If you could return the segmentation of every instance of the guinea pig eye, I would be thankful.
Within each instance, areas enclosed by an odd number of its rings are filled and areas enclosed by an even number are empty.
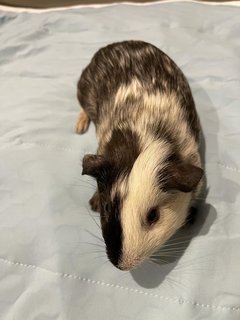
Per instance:
[[[147,222],[150,226],[151,225],[158,221],[159,217],[159,213],[157,209],[158,208],[153,208],[148,212],[147,217]]]

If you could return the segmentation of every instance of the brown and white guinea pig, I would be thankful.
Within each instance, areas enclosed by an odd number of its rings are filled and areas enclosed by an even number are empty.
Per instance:
[[[83,173],[94,177],[97,182],[97,190],[90,201],[92,209],[100,212],[102,232],[109,260],[120,270],[129,270],[137,266],[161,247],[185,222],[194,199],[200,190],[203,175],[199,151],[199,141],[200,125],[191,91],[185,76],[173,61],[165,54],[153,45],[140,41],[126,41],[109,45],[97,52],[83,72],[78,83],[78,98],[82,108],[76,129],[79,134],[86,132],[91,120],[95,124],[98,143],[97,154],[83,156]]]

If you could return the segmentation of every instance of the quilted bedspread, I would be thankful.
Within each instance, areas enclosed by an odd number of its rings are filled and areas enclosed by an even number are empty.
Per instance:
[[[72,8],[64,10],[11,12],[3,7],[0,12],[0,246],[0,319],[9,320],[95,320],[188,320],[199,319],[222,320],[240,320],[240,105],[240,6],[214,5],[184,2],[172,2],[138,6],[123,4],[107,6]],[[82,70],[100,47],[112,42],[126,39],[138,39],[153,43],[167,53],[182,69],[190,82],[203,130],[206,174],[207,178],[207,197],[202,205],[196,222],[179,241],[188,238],[189,244],[179,260],[163,264],[146,263],[132,272],[123,272],[115,268],[108,262],[103,246],[98,216],[90,211],[88,201],[94,191],[95,183],[89,178],[81,176],[81,159],[85,153],[94,153],[96,149],[95,129],[92,125],[85,135],[79,136],[74,133],[75,123],[80,109],[76,97],[76,84]]]

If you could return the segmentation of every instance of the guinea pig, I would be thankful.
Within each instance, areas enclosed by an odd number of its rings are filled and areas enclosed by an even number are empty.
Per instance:
[[[93,57],[89,65],[84,69],[78,82],[77,96],[82,108],[76,128],[77,133],[82,134],[87,131],[91,120],[95,125],[98,144],[97,154],[84,155],[82,174],[94,177],[97,183],[97,190],[90,201],[92,209],[99,212],[103,237],[105,242],[107,256],[114,266],[122,270],[129,270],[135,268],[160,248],[178,229],[184,225],[190,209],[201,188],[203,177],[203,171],[199,151],[200,137],[200,125],[191,91],[185,76],[175,63],[164,53],[156,47],[148,43],[140,41],[126,41],[111,44],[99,50]]]

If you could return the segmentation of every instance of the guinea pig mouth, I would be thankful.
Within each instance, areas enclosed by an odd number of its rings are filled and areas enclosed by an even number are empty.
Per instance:
[[[130,262],[125,263],[121,262],[118,266],[118,268],[123,271],[129,271],[135,269],[139,266],[141,262],[139,261],[132,261]]]
[[[138,266],[145,260],[137,257],[122,257],[122,258],[117,267],[121,270],[124,271],[129,271],[137,268]]]
[[[133,255],[127,255],[123,254],[122,249],[120,242],[116,243],[117,242],[106,243],[106,241],[105,240],[106,246],[106,253],[109,260],[115,267],[123,271],[129,271],[138,267],[144,260],[144,258],[137,257]]]
[[[130,270],[135,268],[138,264],[136,261],[122,262],[121,256],[122,255],[118,253],[120,252],[114,252],[114,253],[107,249],[108,250],[106,250],[109,261],[118,269],[124,271],[130,271]]]
[[[118,269],[124,271],[129,271],[137,268],[144,260],[144,259],[135,258],[131,257],[125,258],[122,256],[122,252],[113,252],[107,248],[106,251],[109,261]]]

